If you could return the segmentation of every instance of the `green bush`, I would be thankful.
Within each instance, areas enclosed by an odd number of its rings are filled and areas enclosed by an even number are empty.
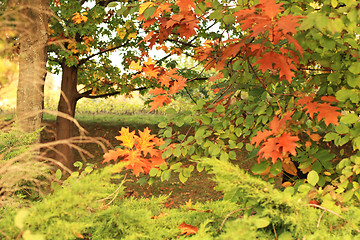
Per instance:
[[[313,208],[309,205],[305,195],[295,194],[288,190],[282,191],[273,188],[271,184],[249,175],[239,168],[215,159],[205,159],[204,161],[215,175],[219,190],[223,191],[225,195],[224,199],[207,203],[182,206],[176,209],[165,208],[163,204],[167,197],[145,199],[123,198],[123,176],[113,173],[114,169],[118,169],[120,165],[111,166],[91,172],[86,170],[81,174],[75,173],[50,195],[46,196],[43,201],[37,202],[29,209],[29,214],[26,218],[23,228],[42,235],[47,239],[76,239],[80,238],[99,239],[181,239],[185,238],[200,239],[301,239],[354,239],[358,233],[356,227],[360,222],[359,208],[351,207],[339,214],[335,213],[336,209],[323,209]],[[0,233],[12,240],[22,232],[14,223],[15,209],[9,209],[0,222],[0,228],[5,230]],[[180,226],[184,223],[197,228],[196,233],[186,236]]]

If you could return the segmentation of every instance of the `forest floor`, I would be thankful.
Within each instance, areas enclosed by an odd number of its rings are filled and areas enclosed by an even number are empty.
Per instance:
[[[204,172],[198,172],[195,168],[190,177],[185,183],[181,182],[177,175],[173,174],[168,182],[157,179],[150,185],[146,183],[140,185],[137,181],[145,175],[135,176],[129,171],[123,171],[122,174],[126,174],[126,183],[125,196],[132,196],[138,198],[148,198],[164,195],[169,196],[165,205],[168,207],[178,207],[189,202],[204,202],[223,198],[223,193],[214,190],[215,184],[211,179],[212,176]],[[130,131],[135,130],[142,130],[147,126],[154,135],[159,131],[157,124],[165,118],[162,116],[148,116],[144,115],[134,116],[130,116],[126,118],[119,119],[115,117],[107,116],[90,116],[79,120],[79,124],[87,130],[88,136],[96,138],[103,138],[107,149],[112,149],[120,143],[115,137],[119,135],[120,127],[129,127]],[[105,166],[102,163],[104,151],[98,144],[91,143],[89,144],[82,144],[81,147],[93,154],[94,158],[85,158],[88,163],[94,164],[98,167]],[[42,134],[42,142],[46,142],[54,140],[55,122],[51,119],[43,121],[46,126]],[[185,161],[184,165],[187,166],[194,163]],[[81,157],[77,154],[77,160],[82,161]]]

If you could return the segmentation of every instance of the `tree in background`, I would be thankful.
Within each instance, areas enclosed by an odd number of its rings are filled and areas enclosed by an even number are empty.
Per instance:
[[[32,132],[41,128],[43,98],[43,90],[46,73],[47,51],[47,42],[48,38],[47,31],[50,12],[48,0],[20,1],[15,0],[7,2],[7,12],[4,13],[7,22],[4,25],[3,29],[6,30],[5,37],[11,37],[11,32],[18,32],[19,62],[19,78],[17,92],[17,105],[16,109],[17,117],[17,122],[20,128],[26,132]],[[40,140],[40,134],[37,139]]]
[[[62,74],[61,95],[58,107],[59,113],[67,115],[58,115],[56,122],[56,135],[58,140],[73,138],[73,122],[70,118],[74,118],[77,101],[82,98],[94,98],[105,97],[118,94],[126,94],[135,89],[142,82],[131,82],[129,77],[124,73],[129,67],[126,62],[128,58],[132,59],[136,58],[136,47],[141,48],[144,44],[137,45],[141,39],[138,34],[134,12],[136,8],[136,3],[122,2],[118,5],[124,13],[118,15],[110,5],[112,1],[65,1],[57,0],[52,2],[52,8],[56,17],[51,19],[49,27],[50,34],[48,54],[49,58],[48,64],[51,71]],[[73,168],[74,159],[72,149],[67,145],[58,145],[58,159],[69,168]],[[113,64],[108,55],[115,50],[122,50],[122,65],[124,69],[120,69],[119,63]],[[80,83],[82,88],[78,90]]]

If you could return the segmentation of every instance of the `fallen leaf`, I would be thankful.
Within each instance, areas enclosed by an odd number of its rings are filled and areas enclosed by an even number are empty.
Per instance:
[[[181,224],[180,224],[178,228],[181,229],[181,234],[187,236],[192,234],[196,234],[198,231],[198,227],[197,227],[190,225],[189,225],[184,222]]]

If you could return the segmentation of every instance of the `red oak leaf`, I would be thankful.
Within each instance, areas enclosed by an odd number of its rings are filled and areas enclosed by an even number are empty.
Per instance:
[[[191,9],[191,8],[195,8],[195,5],[194,0],[177,0],[176,5],[179,6],[180,11],[187,11]]]
[[[167,95],[160,95],[156,96],[152,98],[151,97],[152,102],[150,102],[150,107],[151,105],[150,111],[156,110],[158,107],[162,107],[164,103],[169,104],[171,102],[170,97],[169,99]]]
[[[156,89],[151,89],[149,92],[150,94],[157,95],[168,93],[163,89],[161,88],[154,88]]]
[[[267,141],[262,144],[258,153],[259,157],[259,162],[261,157],[262,158],[268,159],[271,158],[273,163],[275,163],[276,162],[278,158],[282,159],[282,155],[279,153],[277,144],[278,142],[278,138],[268,138]]]
[[[300,140],[297,136],[291,136],[291,134],[289,133],[283,133],[278,139],[278,144],[277,146],[279,150],[281,149],[282,154],[284,157],[288,153],[293,154],[291,155],[296,156],[296,150],[295,150],[298,145],[296,142]]]
[[[333,125],[338,125],[339,123],[338,117],[342,115],[341,114],[338,110],[340,110],[341,109],[335,106],[331,106],[330,103],[321,103],[323,104],[318,104],[317,109],[319,113],[318,113],[317,117],[318,121],[322,121],[320,120],[324,119],[324,121],[327,126],[331,123],[335,124]]]
[[[192,234],[196,234],[198,231],[198,227],[197,227],[190,225],[189,225],[184,222],[181,224],[180,224],[178,228],[181,229],[181,234],[183,234],[187,236]]]
[[[173,86],[170,87],[169,94],[173,94],[178,92],[178,91],[182,89],[186,86],[187,86],[186,81],[186,79],[182,79],[181,81],[174,81],[174,82]]]
[[[270,18],[273,19],[283,10],[282,5],[283,4],[278,4],[274,1],[264,0],[260,0],[259,2],[261,6],[261,8],[264,14]]]
[[[251,143],[252,144],[256,143],[255,144],[255,148],[256,147],[263,141],[267,139],[267,138],[273,134],[273,132],[268,130],[264,130],[263,132],[259,131],[257,132],[256,136],[252,138]]]

